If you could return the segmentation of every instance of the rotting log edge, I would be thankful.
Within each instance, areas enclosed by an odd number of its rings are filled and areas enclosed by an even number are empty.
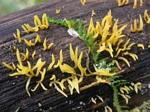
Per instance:
[[[12,34],[16,32],[16,28],[21,29],[21,24],[26,23],[33,24],[33,16],[37,14],[40,18],[43,13],[46,13],[49,17],[53,17],[59,19],[69,18],[74,19],[78,19],[83,20],[89,22],[91,14],[91,10],[94,9],[96,14],[97,15],[93,17],[94,21],[102,19],[111,8],[114,19],[119,18],[119,23],[124,24],[133,22],[134,19],[138,17],[138,13],[143,15],[145,9],[150,10],[149,6],[147,4],[148,1],[144,2],[143,7],[138,7],[133,10],[132,7],[132,3],[123,7],[118,7],[115,0],[103,0],[99,1],[93,0],[89,0],[85,6],[82,6],[80,2],[71,0],[66,0],[62,2],[61,0],[55,0],[57,1],[52,1],[23,10],[0,18],[0,62],[5,61],[9,62],[15,61],[10,51],[14,44],[16,44]],[[108,103],[112,107],[112,90],[105,84],[101,84],[88,88],[84,90],[79,94],[75,94],[66,98],[59,93],[53,88],[51,88],[47,91],[44,91],[40,88],[32,94],[32,98],[28,97],[28,96],[25,90],[26,78],[24,77],[20,77],[16,78],[7,76],[12,72],[5,68],[4,68],[1,63],[0,68],[0,88],[1,86],[0,95],[0,110],[3,111],[15,111],[19,107],[21,107],[21,111],[38,111],[41,109],[49,111],[52,109],[52,111],[73,111],[74,108],[77,111],[90,111],[94,109],[92,104],[88,103],[91,97],[100,94],[104,99],[109,97]],[[58,25],[50,25],[50,29],[38,32],[42,36],[42,40],[45,36],[48,37],[48,42],[55,42],[54,50],[50,51],[55,53],[57,60],[59,56],[56,55],[62,47],[65,59],[69,58],[68,51],[68,46],[70,42],[73,43],[74,48],[77,44],[80,51],[85,51],[87,50],[83,42],[79,39],[74,39],[66,33],[67,29],[63,28]],[[121,74],[129,81],[136,82],[141,81],[145,86],[150,82],[150,78],[149,76],[150,72],[149,67],[150,54],[147,48],[145,50],[141,50],[137,51],[135,48],[135,51],[139,57],[139,60],[136,62],[131,62],[131,68],[125,67]],[[124,33],[128,35],[131,40],[135,42],[144,44],[146,48],[149,42],[149,26],[145,24],[144,30],[140,33],[130,34],[129,36],[129,25],[127,29]],[[150,97],[150,94],[146,93],[144,96],[138,95],[133,94],[131,101],[129,99],[129,106],[133,107],[138,104]],[[50,62],[51,53],[47,52],[40,55],[45,58],[44,59]],[[23,34],[22,38],[33,38],[34,34],[25,35]],[[44,82],[47,88],[49,84],[49,75]],[[54,11],[58,8],[61,8],[61,13],[56,15]],[[87,84],[89,84],[89,80],[87,78],[81,86],[82,87]],[[86,105],[79,105],[80,101],[85,102]],[[103,110],[103,105],[95,109]],[[24,50],[25,50],[23,45],[17,45]],[[42,103],[42,107],[38,107],[38,103]],[[33,87],[35,79],[30,86]],[[53,70],[52,73],[56,73]],[[140,97],[139,100],[136,98]],[[39,45],[36,49],[38,49]],[[40,53],[41,51],[37,51]],[[33,51],[33,49],[30,50]]]

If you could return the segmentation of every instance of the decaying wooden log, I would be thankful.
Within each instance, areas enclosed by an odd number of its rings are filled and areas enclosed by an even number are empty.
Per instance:
[[[29,8],[17,12],[0,18],[0,62],[4,61],[8,63],[13,62],[17,62],[14,51],[12,50],[14,45],[18,47],[21,51],[25,51],[26,45],[24,44],[18,44],[14,38],[12,33],[15,33],[17,28],[20,29],[22,24],[27,23],[33,25],[33,19],[34,15],[38,15],[40,18],[43,13],[46,13],[50,17],[58,19],[70,18],[75,20],[78,19],[89,22],[91,15],[92,8],[94,9],[96,14],[94,17],[94,21],[101,20],[107,13],[111,8],[113,18],[115,19],[119,18],[119,25],[129,24],[124,33],[130,38],[132,42],[144,44],[145,50],[135,48],[134,51],[138,56],[140,58],[135,62],[131,61],[131,66],[130,68],[125,65],[120,73],[125,80],[132,82],[142,82],[143,86],[142,91],[138,94],[133,93],[129,102],[128,106],[132,108],[140,104],[144,101],[150,98],[149,90],[147,86],[150,81],[150,51],[147,47],[150,42],[149,35],[150,26],[144,23],[144,31],[137,33],[130,33],[130,25],[136,17],[137,19],[140,13],[143,16],[145,8],[150,11],[149,0],[145,1],[142,7],[139,6],[135,9],[133,9],[133,1],[130,1],[129,5],[126,5],[122,7],[118,7],[116,0],[87,0],[86,5],[82,5],[79,0],[54,0],[56,1],[51,1]],[[6,68],[1,64],[0,65],[0,111],[9,112],[14,112],[19,106],[21,111],[21,112],[46,111],[62,112],[77,111],[86,111],[99,110],[99,112],[104,111],[104,106],[108,105],[113,108],[113,92],[111,87],[107,84],[95,84],[88,86],[94,82],[94,78],[86,78],[80,85],[80,94],[76,93],[72,95],[66,91],[69,97],[67,98],[62,95],[54,88],[49,87],[50,78],[52,74],[57,74],[58,78],[61,74],[57,71],[52,70],[47,74],[44,81],[44,85],[49,89],[46,91],[42,90],[40,86],[35,92],[31,92],[31,97],[28,96],[25,89],[27,78],[23,76],[15,77],[9,77],[9,74],[13,72]],[[42,47],[42,43],[28,50],[31,53],[36,49],[38,55],[35,58],[35,60],[40,57],[49,63],[51,62],[51,54],[53,53],[56,57],[56,59],[59,59],[59,52],[62,48],[65,62],[69,62],[69,43],[72,43],[73,47],[78,46],[80,51],[85,51],[86,53],[87,49],[83,41],[78,38],[73,38],[67,33],[67,29],[58,25],[54,24],[50,24],[49,29],[45,30],[41,30],[37,33],[41,36],[42,41],[46,37],[49,43],[54,42],[55,44],[50,51],[43,52]],[[105,101],[95,104],[91,102],[91,97],[97,96],[95,95],[100,95]],[[22,39],[26,38],[31,39],[35,37],[36,33],[25,34],[24,32],[21,32],[21,37]],[[34,87],[36,83],[37,79],[33,79],[29,87],[30,89]],[[55,14],[55,9],[61,9],[60,14]],[[122,99],[119,99],[123,105],[126,102]],[[93,68],[91,61],[91,69]],[[84,62],[87,57],[84,57]],[[33,60],[30,62],[35,63]]]

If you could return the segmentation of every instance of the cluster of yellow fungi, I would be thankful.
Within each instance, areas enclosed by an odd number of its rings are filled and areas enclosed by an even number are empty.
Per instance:
[[[128,103],[128,102],[131,97],[129,95],[130,91],[134,91],[133,90],[137,93],[135,94],[138,94],[138,88],[140,90],[142,87],[140,82],[136,82],[138,83],[133,84],[135,83],[131,83],[131,85],[118,88],[120,89],[119,95],[123,97],[121,98],[124,98],[126,102],[127,105]]]
[[[116,0],[118,4],[118,6],[121,6],[129,4],[129,0]],[[137,6],[137,0],[134,0],[133,8],[135,9]],[[140,6],[144,5],[143,4],[143,0],[140,0]]]
[[[91,101],[95,104],[97,104],[96,100],[98,97],[98,100],[101,100],[99,101],[104,102],[103,98],[98,95],[97,94],[95,100],[92,96]],[[107,105],[107,106],[104,107],[105,112],[113,112],[111,108]]]
[[[113,18],[111,14],[111,10],[110,10],[107,15],[103,18],[101,22],[96,21],[96,26],[94,26],[93,18],[90,19],[90,23],[87,32],[87,38],[92,38],[89,36],[93,34],[92,40],[95,41],[95,40],[98,41],[98,46],[97,52],[100,53],[104,51],[107,51],[113,59],[113,62],[115,62],[118,68],[121,69],[117,60],[123,60],[130,68],[130,63],[128,61],[124,56],[128,55],[129,56],[135,61],[139,58],[138,57],[136,54],[132,53],[130,53],[131,47],[136,44],[134,43],[130,43],[130,39],[127,40],[123,39],[126,35],[123,34],[123,30],[127,27],[127,24],[123,26],[120,28],[118,28],[118,23],[119,19],[116,20],[114,24],[113,22]],[[143,48],[144,50],[144,46],[142,44],[138,44],[138,46]],[[101,37],[99,40],[99,36]]]
[[[81,4],[84,5],[86,4],[86,0],[80,0]]]

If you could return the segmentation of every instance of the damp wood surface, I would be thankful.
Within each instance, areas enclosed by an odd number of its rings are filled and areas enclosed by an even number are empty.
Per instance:
[[[70,95],[69,91],[65,91],[68,95],[68,99],[61,94],[53,87],[49,87],[50,78],[52,74],[56,74],[58,78],[61,74],[57,71],[53,70],[47,73],[45,77],[44,84],[48,89],[47,91],[42,90],[40,86],[35,92],[31,92],[31,98],[27,94],[25,88],[27,77],[23,76],[13,77],[9,77],[9,75],[12,71],[4,67],[1,63],[4,61],[8,63],[17,62],[14,51],[12,50],[14,45],[22,51],[25,51],[26,45],[24,44],[18,44],[14,38],[12,33],[16,33],[16,28],[22,30],[21,25],[28,23],[33,26],[33,19],[34,15],[38,15],[41,19],[42,14],[45,13],[50,17],[53,17],[57,19],[79,19],[82,21],[86,21],[88,25],[90,19],[93,8],[96,14],[93,18],[95,22],[97,20],[101,21],[106,14],[111,8],[113,19],[119,18],[119,25],[128,24],[128,27],[123,32],[128,36],[126,37],[131,39],[131,42],[140,43],[144,44],[145,50],[133,48],[133,52],[137,54],[139,58],[136,62],[129,58],[131,64],[130,68],[123,64],[122,65],[122,70],[118,74],[122,75],[125,80],[132,82],[138,82],[140,81],[143,85],[143,91],[147,91],[147,84],[150,83],[150,51],[147,47],[150,42],[150,26],[144,23],[144,31],[137,33],[130,33],[130,25],[134,19],[139,19],[139,14],[143,16],[145,8],[150,11],[149,0],[145,0],[142,7],[139,6],[139,2],[137,8],[133,10],[133,0],[127,5],[122,7],[118,7],[116,0],[87,0],[86,5],[82,5],[79,0],[49,0],[51,1],[35,6],[4,16],[0,18],[0,99],[0,112],[14,112],[19,106],[21,111],[21,112],[46,111],[58,112],[81,111],[86,111],[99,110],[100,112],[104,111],[104,106],[108,105],[113,108],[113,92],[110,86],[106,84],[93,84],[93,86],[89,86],[95,81],[95,77],[85,78],[80,85],[80,94],[74,92],[74,94]],[[70,63],[69,50],[69,44],[72,43],[74,50],[77,45],[79,47],[79,51],[87,52],[87,49],[83,41],[78,38],[74,38],[70,36],[67,32],[67,28],[62,27],[62,26],[50,23],[50,27],[46,30],[41,30],[37,33],[41,36],[42,42],[46,36],[48,43],[54,42],[54,46],[49,50],[45,52],[43,50],[43,45],[39,44],[34,47],[30,48],[29,51],[31,54],[35,49],[38,55],[36,55],[35,60],[41,57],[44,60],[49,63],[51,62],[51,54],[53,53],[56,57],[56,59],[59,59],[59,52],[62,48],[63,52],[64,60],[66,63]],[[128,106],[132,108],[139,105],[144,101],[150,98],[150,93],[142,92],[138,94],[133,93],[130,100]],[[95,104],[91,102],[91,98],[97,95],[102,96],[105,102],[99,102]],[[36,33],[25,34],[24,32],[21,32],[21,38],[33,39],[35,37]],[[35,77],[31,82],[29,89],[33,88],[38,80]],[[55,9],[61,9],[61,12],[59,14],[55,14]],[[120,98],[120,103],[125,104],[124,100]],[[91,60],[90,64],[90,68],[93,69],[93,65]],[[86,55],[83,56],[83,61],[87,60],[86,59]],[[35,63],[35,61],[31,59],[30,63]]]

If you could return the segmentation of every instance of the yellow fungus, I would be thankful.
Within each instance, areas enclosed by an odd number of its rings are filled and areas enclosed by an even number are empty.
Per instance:
[[[113,60],[113,61],[117,66],[121,71],[121,68],[117,60]]]
[[[142,44],[137,44],[137,46],[142,48],[144,51],[144,45]]]
[[[122,54],[124,55],[128,55],[132,57],[135,62],[138,58],[138,56],[136,54],[130,53],[127,51]]]
[[[15,34],[13,33],[14,38],[16,38],[19,44],[20,43],[21,43],[20,30],[19,29],[15,29],[17,30],[17,34]]]
[[[34,24],[38,32],[40,25],[41,27],[41,22],[38,16],[36,14],[34,17]]]
[[[44,46],[43,50],[45,51],[47,49],[47,45],[46,42],[47,42],[45,37],[43,44],[43,48]]]
[[[11,66],[5,62],[2,62],[3,65],[8,68],[12,70],[14,70],[16,69],[12,66]],[[13,64],[12,63],[12,65],[13,65]]]
[[[41,29],[47,29],[49,26],[49,22],[48,22],[46,13],[45,12],[42,16],[42,24],[40,26]]]
[[[43,82],[46,72],[46,68],[44,68],[42,73],[42,71],[40,71],[41,77],[41,78],[38,82],[34,88],[35,89],[31,89],[32,93],[33,92],[37,89],[40,84],[41,86],[43,89],[43,90],[47,90],[47,88],[45,88],[45,87],[42,82]]]
[[[141,89],[142,87],[142,86],[140,82],[136,82],[138,83],[134,84],[134,89],[136,93],[138,93],[138,89]]]
[[[56,9],[55,13],[58,14],[59,14],[61,10],[60,9]]]
[[[130,68],[130,64],[126,58],[122,57],[118,57],[118,59],[123,60],[125,63],[126,61],[126,63]]]
[[[76,74],[75,70],[73,69],[75,68],[73,68],[67,64],[64,63],[63,65],[60,64],[59,66],[62,73],[65,73]]]
[[[105,112],[113,112],[111,108],[108,106],[103,107],[105,108]],[[110,111],[107,111],[108,110]]]
[[[98,95],[95,96],[99,97],[97,98],[103,102],[104,101],[103,98]]]
[[[34,59],[36,53],[35,49],[34,52],[32,54],[32,59]]]
[[[115,73],[110,73],[110,70],[108,69],[102,70],[104,69],[99,69],[94,65],[93,65],[95,70],[98,75],[103,76],[113,76],[114,74]],[[94,72],[94,74],[95,74],[95,73]]]
[[[122,98],[124,98],[126,102],[126,104],[128,104],[129,98],[128,99],[127,95],[122,94],[118,94],[122,96]]]
[[[130,31],[132,32],[136,32],[137,30],[137,23],[135,19],[134,22],[134,28],[131,23]]]
[[[101,83],[105,83],[110,84],[110,82],[106,81],[108,80],[103,79],[99,76],[97,74],[96,79],[97,81]]]
[[[126,0],[122,0],[122,3],[121,0],[118,0],[118,6],[123,6],[125,4]]]
[[[16,53],[17,59],[20,65],[22,65],[22,63],[19,50],[17,48]]]
[[[91,100],[95,105],[96,103],[96,101],[92,96]]]
[[[128,95],[130,90],[130,89],[125,87],[120,87],[119,90],[120,88],[120,92],[124,94],[124,92],[125,90]]]
[[[24,56],[23,57],[22,61],[26,61],[24,60],[28,59],[29,53],[28,49],[26,47],[26,53],[24,54],[25,53],[20,53]]]
[[[47,69],[47,71],[51,70],[53,65],[54,65],[55,61],[55,58],[53,53],[52,56],[52,61],[49,65]]]
[[[137,27],[137,31],[142,31],[143,29],[143,20],[140,14],[139,16],[140,20],[140,24],[138,29]]]
[[[148,45],[148,48],[150,48],[150,45]]]
[[[28,78],[26,85],[26,91],[30,98],[30,96],[31,96],[28,88],[31,80],[31,76],[30,78]]]
[[[14,63],[12,61],[12,66],[15,71],[16,67]]]
[[[94,10],[92,10],[92,12],[91,16],[94,16],[95,14]]]
[[[144,19],[147,24],[150,24],[150,18],[148,14],[148,10],[145,10],[144,13]]]
[[[137,6],[137,0],[134,0],[134,3],[133,8],[135,9]]]
[[[69,30],[70,29],[72,28],[70,23],[67,19],[66,22],[68,26]]]
[[[60,57],[56,65],[54,65],[54,68],[56,68],[63,63],[63,59],[62,48],[59,53]]]
[[[24,41],[29,47],[34,46],[35,46],[35,43],[32,43],[31,39],[30,41],[29,41],[25,39],[24,40]]]
[[[53,45],[55,43],[52,43],[48,45],[47,48],[48,49],[50,49]]]
[[[37,32],[38,30],[39,29],[35,27],[35,28],[29,25],[30,24],[25,24],[23,25],[22,26],[23,30],[28,34],[28,33],[33,32]]]
[[[81,4],[84,5],[86,4],[86,0],[80,0]]]
[[[41,42],[41,39],[39,35],[37,33],[35,41],[35,45],[37,42]]]
[[[140,6],[144,5],[143,4],[143,0],[140,0]]]

